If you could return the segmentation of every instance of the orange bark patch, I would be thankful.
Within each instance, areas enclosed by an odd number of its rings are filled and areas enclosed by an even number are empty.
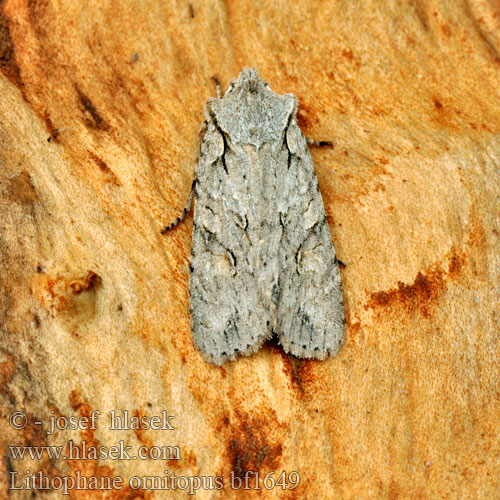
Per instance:
[[[229,441],[228,450],[229,460],[232,466],[235,476],[240,477],[244,476],[247,471],[258,471],[263,467],[273,469],[278,466],[282,450],[282,444],[268,444],[267,439],[269,431],[269,424],[262,419],[250,419],[244,420],[240,425],[232,426],[233,438]]]

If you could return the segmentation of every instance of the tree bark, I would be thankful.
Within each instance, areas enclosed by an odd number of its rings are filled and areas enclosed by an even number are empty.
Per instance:
[[[305,1],[283,2],[134,1],[4,0],[0,2],[0,282],[1,498],[64,498],[55,478],[123,478],[123,486],[108,490],[72,489],[70,498],[186,498],[185,484],[201,484],[196,498],[449,499],[496,498],[500,489],[500,355],[499,333],[500,321],[500,8],[495,0],[404,0],[400,2]],[[315,148],[311,151],[341,268],[346,316],[346,343],[337,357],[318,362],[295,359],[272,341],[254,355],[217,367],[207,364],[193,346],[190,327],[188,285],[192,214],[165,236],[159,231],[179,215],[189,195],[205,99],[216,94],[212,76],[217,73],[224,89],[244,66],[255,67],[276,93],[294,92],[300,100],[300,126],[307,137],[334,141],[334,149]],[[10,446],[61,446],[67,456],[71,446],[110,447],[121,442],[137,454],[139,447],[171,446],[181,460],[71,458],[16,459]],[[172,429],[111,430],[110,411],[137,417],[169,416]],[[157,490],[133,477],[173,475],[189,477],[172,490]],[[48,491],[8,488],[36,472],[52,480]],[[263,484],[264,477],[268,478],[297,472],[301,483],[292,491]],[[261,490],[234,489],[248,471],[259,472]],[[78,417],[78,427],[51,431],[52,417],[64,428],[65,418]],[[210,490],[201,477],[222,477],[224,491]],[[101,412],[95,429],[84,426],[95,410]]]

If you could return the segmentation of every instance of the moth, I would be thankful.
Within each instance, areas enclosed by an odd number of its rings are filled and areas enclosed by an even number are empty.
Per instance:
[[[249,355],[257,351],[265,341],[274,335],[285,351],[301,358],[323,359],[338,352],[344,341],[344,310],[340,272],[315,171],[305,138],[297,122],[298,101],[294,94],[279,95],[271,90],[268,84],[260,79],[255,69],[244,68],[222,97],[218,86],[218,97],[209,99],[205,106],[205,120],[200,133],[200,148],[188,203],[181,216],[161,233],[177,225],[191,208],[192,200],[196,196],[189,285],[191,321],[194,343],[208,362],[220,365],[241,355]]]

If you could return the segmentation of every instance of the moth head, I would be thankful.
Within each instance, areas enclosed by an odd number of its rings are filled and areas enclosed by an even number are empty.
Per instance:
[[[269,144],[281,141],[291,115],[296,114],[296,97],[292,94],[280,95],[272,91],[267,83],[260,79],[257,72],[254,68],[244,68],[225,94],[222,99],[209,100],[206,107],[208,120],[212,119],[226,136],[233,143],[252,145],[259,147],[265,143]]]
[[[237,79],[231,83],[227,93],[232,93],[240,91],[247,92],[254,94],[265,89],[270,90],[268,84],[262,80],[260,78],[255,68],[244,67],[240,73]]]

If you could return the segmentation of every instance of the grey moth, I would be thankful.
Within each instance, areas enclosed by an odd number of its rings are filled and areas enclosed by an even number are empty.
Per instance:
[[[200,149],[188,204],[182,215],[162,233],[177,225],[189,210],[194,195],[196,199],[189,284],[191,321],[194,343],[208,362],[220,365],[241,355],[248,355],[258,350],[266,340],[275,335],[285,351],[300,358],[323,359],[338,352],[344,341],[344,312],[340,272],[313,163],[308,148],[308,144],[297,123],[297,98],[292,94],[279,95],[260,79],[255,69],[244,68],[222,97],[208,99],[205,106],[205,119],[200,136]]]

